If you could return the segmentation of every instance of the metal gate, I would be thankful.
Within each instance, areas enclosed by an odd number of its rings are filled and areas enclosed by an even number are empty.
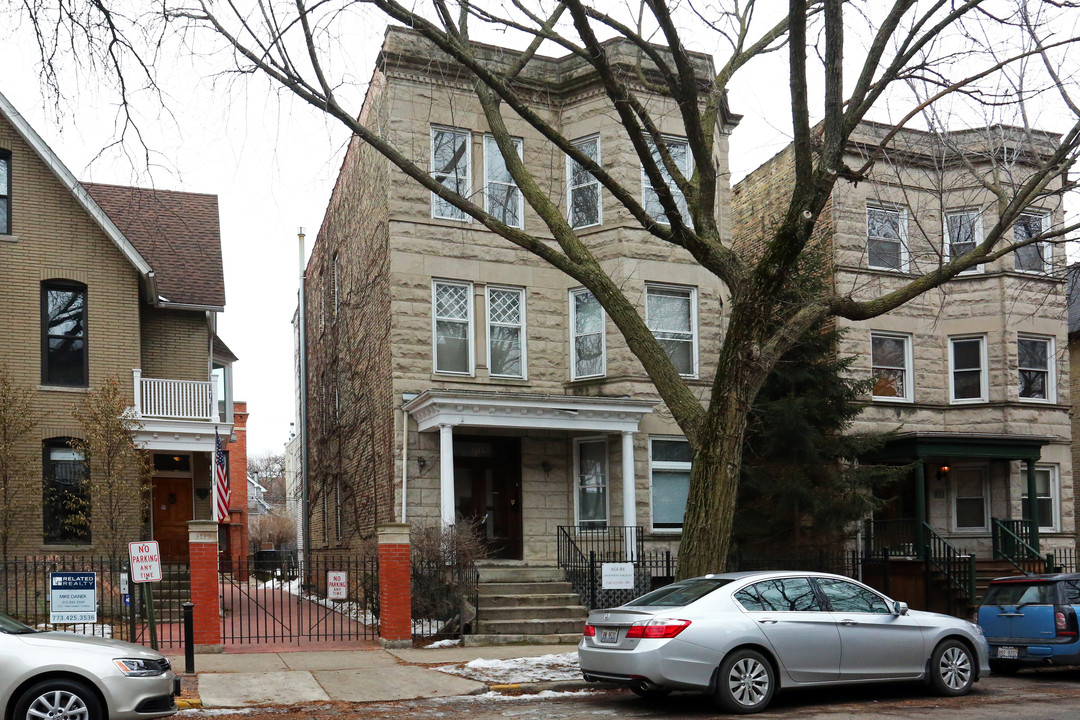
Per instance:
[[[302,644],[311,642],[370,641],[378,639],[378,558],[352,555],[320,556],[297,562],[290,554],[260,553],[236,562],[224,561],[219,571],[223,643],[254,643]]]

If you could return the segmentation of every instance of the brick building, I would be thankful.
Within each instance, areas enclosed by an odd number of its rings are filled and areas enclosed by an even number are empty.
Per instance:
[[[869,401],[853,429],[897,432],[876,460],[915,466],[900,484],[882,492],[892,500],[866,525],[868,547],[889,547],[894,554],[922,557],[922,549],[936,534],[960,551],[988,560],[999,556],[1008,529],[1042,552],[1075,547],[1075,527],[1064,247],[1038,243],[964,272],[942,286],[880,317],[860,322],[837,319],[844,333],[837,353],[857,357],[856,372],[875,381]],[[1056,147],[1056,140],[1045,134],[1000,126],[979,130],[952,132],[945,137],[907,129],[895,136],[867,179],[838,183],[814,231],[834,288],[859,300],[879,297],[973,247],[997,221],[997,198],[971,173],[972,168],[1016,186]],[[790,193],[794,165],[790,146],[739,182],[733,190],[733,243],[751,253],[787,205],[776,200]],[[1059,177],[1011,229],[1020,240],[1063,224]],[[860,168],[891,128],[865,122],[852,137],[847,163]]]
[[[136,438],[151,456],[153,471],[151,507],[131,507],[131,539],[157,538],[166,559],[187,559],[188,520],[211,517],[211,472],[216,432],[228,442],[233,430],[231,363],[236,359],[214,332],[225,302],[216,196],[79,182],[22,116],[0,94],[0,362],[17,385],[32,390],[36,429],[19,450],[42,482],[43,494],[26,498],[21,510],[24,523],[14,551],[27,554],[96,552],[93,517],[89,531],[74,532],[65,521],[64,497],[88,493],[90,478],[67,441],[81,433],[71,414],[73,405],[109,377],[117,378],[142,427]]]
[[[480,227],[409,179],[364,143],[353,139],[344,161],[307,269],[306,317],[311,551],[351,547],[372,534],[377,523],[447,526],[466,520],[479,524],[493,557],[553,564],[559,527],[601,531],[621,526],[641,527],[645,544],[670,545],[679,538],[689,474],[690,449],[641,366],[592,295],[560,271]],[[557,199],[589,246],[638,306],[689,383],[705,394],[716,363],[723,290],[718,280],[677,247],[654,243],[625,209],[535,130],[507,111],[506,119],[526,164],[550,197]],[[485,198],[507,222],[536,232],[541,227],[506,176],[471,86],[453,64],[408,29],[389,28],[361,115],[395,147],[437,175],[454,175],[465,193]],[[535,58],[518,79],[535,93],[533,106],[627,187],[639,187],[642,170],[632,145],[614,119],[598,80],[579,57]],[[720,170],[721,207],[727,207],[727,135],[739,118],[724,111],[717,132],[715,163]],[[682,129],[669,99],[654,95],[648,99],[676,151]],[[633,47],[614,43],[608,53],[631,72],[638,59]],[[513,51],[486,46],[484,61],[509,64],[517,58]],[[711,59],[696,55],[703,77],[711,74]]]

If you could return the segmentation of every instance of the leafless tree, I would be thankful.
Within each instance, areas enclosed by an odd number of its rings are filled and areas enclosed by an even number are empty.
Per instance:
[[[17,385],[5,367],[0,367],[0,555],[6,565],[11,546],[23,539],[29,512],[40,503],[40,479],[34,474],[31,461],[34,455],[25,453],[25,445],[37,424],[33,406],[34,393],[30,388]]]

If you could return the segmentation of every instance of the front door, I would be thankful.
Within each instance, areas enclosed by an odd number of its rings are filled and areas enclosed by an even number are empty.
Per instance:
[[[458,520],[475,523],[488,542],[488,556],[493,558],[522,559],[522,526],[520,438],[455,437],[454,450],[455,504]]]
[[[166,561],[186,563],[189,559],[188,548],[188,521],[193,520],[192,478],[156,477],[153,481],[153,538],[158,541],[162,559]]]

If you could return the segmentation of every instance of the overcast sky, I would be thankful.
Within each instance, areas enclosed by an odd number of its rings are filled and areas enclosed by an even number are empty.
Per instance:
[[[0,89],[81,180],[218,194],[227,302],[218,331],[239,358],[234,374],[235,398],[249,403],[248,453],[283,450],[294,415],[291,318],[295,309],[298,273],[298,227],[308,230],[307,249],[313,245],[340,163],[347,134],[341,125],[259,79],[206,78],[208,68],[183,59],[161,69],[161,86],[168,91],[168,114],[151,114],[154,104],[142,99],[137,108],[146,146],[150,148],[149,170],[138,143],[127,143],[128,154],[107,148],[116,136],[114,94],[85,81],[66,79],[60,113],[43,96],[32,39],[23,27],[0,44],[0,67],[4,68]],[[778,52],[739,75],[731,86],[730,107],[745,118],[731,139],[731,172],[736,181],[789,142],[785,55]],[[349,28],[348,47],[357,49],[349,67],[356,110],[380,44],[384,26],[375,22]],[[705,51],[722,52],[720,47],[702,47]],[[811,97],[820,97],[820,89],[811,88]]]

